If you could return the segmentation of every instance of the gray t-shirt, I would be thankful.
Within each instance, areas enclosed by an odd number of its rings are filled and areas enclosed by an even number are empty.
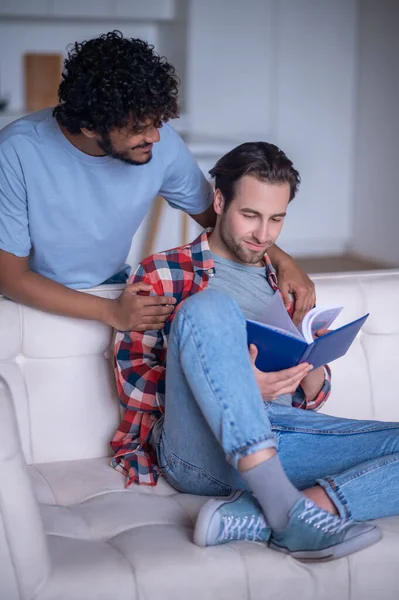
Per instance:
[[[266,271],[265,267],[258,267],[241,264],[227,259],[211,253],[212,258],[215,264],[215,273],[209,280],[208,288],[221,291],[227,294],[237,302],[246,319],[256,320],[262,322],[269,302],[275,293],[270,286],[266,277]],[[278,397],[274,402],[288,406],[292,406],[292,398],[290,394],[285,394]]]

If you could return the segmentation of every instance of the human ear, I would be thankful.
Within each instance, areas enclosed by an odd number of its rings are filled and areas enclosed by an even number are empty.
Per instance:
[[[86,136],[88,138],[92,139],[97,137],[97,133],[95,131],[87,129],[88,128],[81,128],[81,130],[82,134]]]
[[[223,213],[224,205],[224,199],[222,194],[220,190],[216,189],[214,193],[214,209],[216,214],[221,214]]]

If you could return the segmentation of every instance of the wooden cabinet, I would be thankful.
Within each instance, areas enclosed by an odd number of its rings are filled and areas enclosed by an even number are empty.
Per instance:
[[[28,111],[33,111],[40,110],[47,107],[55,106],[58,102],[58,88],[61,80],[62,62],[62,54],[57,54],[25,53],[24,58],[25,86],[25,106]]]

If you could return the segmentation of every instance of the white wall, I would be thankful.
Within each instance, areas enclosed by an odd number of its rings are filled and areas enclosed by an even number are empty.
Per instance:
[[[189,13],[187,107],[192,127],[196,132],[234,138],[240,141],[257,138],[275,142],[293,159],[302,176],[301,190],[291,207],[281,239],[284,248],[296,255],[340,253],[346,249],[351,235],[352,217],[352,172],[354,109],[356,85],[356,47],[357,21],[356,0],[247,0],[243,2],[227,0],[191,0]]]
[[[157,42],[155,25],[140,23],[129,23],[128,25],[122,20],[100,22],[56,21],[25,20],[17,21],[0,21],[0,90],[3,95],[10,94],[10,103],[8,110],[15,112],[24,111],[25,104],[24,89],[23,56],[24,52],[53,52],[65,55],[67,46],[75,41],[82,41],[115,29],[121,29],[125,35],[132,37],[141,37],[155,44]]]
[[[280,241],[283,248],[295,255],[337,254],[351,247],[361,253],[370,253],[369,239],[373,229],[384,242],[379,244],[380,259],[384,259],[393,250],[383,248],[385,241],[394,237],[386,232],[398,221],[397,204],[384,207],[384,215],[374,216],[375,197],[379,197],[377,187],[383,185],[383,198],[393,198],[393,180],[389,173],[396,142],[398,82],[391,77],[399,51],[395,34],[394,17],[398,11],[398,2],[365,0],[187,0],[187,45],[184,57],[184,16],[177,18],[175,26],[166,24],[163,29],[150,22],[100,21],[0,21],[0,75],[3,93],[12,85],[12,109],[23,109],[22,53],[26,51],[63,51],[70,41],[85,39],[114,28],[121,28],[126,35],[143,37],[153,43],[162,51],[180,52],[179,62],[185,69],[186,111],[193,135],[216,139],[202,163],[208,168],[225,149],[248,139],[265,139],[278,144],[292,158],[302,177],[301,190],[289,210],[289,215]],[[177,213],[168,211],[156,245],[158,249],[180,243]],[[372,140],[377,140],[380,147],[377,159],[368,149]],[[355,154],[354,141],[356,122],[357,126],[356,186],[353,178]],[[381,165],[381,180],[374,181],[372,165]],[[168,40],[168,29],[179,32],[177,40]],[[356,94],[358,79],[358,52],[360,52],[360,92]],[[140,246],[145,234],[145,226],[133,245]],[[360,45],[358,46],[358,14],[362,16]],[[134,263],[141,250],[134,250],[131,256]],[[356,213],[352,212],[354,190],[356,195]],[[359,202],[364,214],[359,221]],[[224,147],[217,139],[226,140]]]
[[[272,35],[272,0],[247,0],[243,2],[235,0],[190,0],[188,15],[188,31],[187,106],[193,131],[198,133],[233,138],[268,131],[270,120],[270,109],[272,73],[272,51],[274,53]]]
[[[399,3],[395,0],[362,0],[360,4],[359,57],[359,79],[356,130],[353,228],[352,249],[357,253],[399,266],[399,185],[398,181],[399,163]]]
[[[185,88],[186,78],[186,60],[187,28],[186,24],[187,16],[187,8],[188,4],[187,0],[175,0],[176,15],[174,20],[161,22],[157,24],[157,50],[161,55],[166,56],[168,60],[175,68],[180,79],[179,100],[179,104],[181,112],[185,112],[185,98],[186,92]]]
[[[356,2],[351,0],[278,0],[276,42],[277,54],[276,83],[272,121],[272,130],[278,143],[293,159],[302,177],[300,192],[292,204],[281,239],[282,246],[294,254],[333,254],[345,251],[351,234],[352,224],[352,182],[353,172],[352,159],[353,153],[356,86],[356,49],[357,21]]]

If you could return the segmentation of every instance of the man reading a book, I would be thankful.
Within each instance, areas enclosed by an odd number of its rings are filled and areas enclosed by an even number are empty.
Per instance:
[[[279,236],[289,204],[297,192],[300,178],[288,157],[272,143],[244,143],[221,158],[210,172],[215,181],[214,206],[218,218],[214,230],[206,230],[191,244],[156,254],[143,260],[129,281],[151,285],[151,293],[175,298],[176,310],[158,330],[118,332],[115,343],[115,372],[124,418],[111,443],[115,454],[112,465],[126,475],[128,484],[156,485],[160,473],[178,491],[217,497],[205,503],[197,519],[193,540],[200,545],[214,545],[236,540],[262,541],[274,549],[304,560],[327,560],[350,554],[378,541],[382,535],[378,527],[366,521],[399,513],[399,424],[342,419],[316,413],[327,399],[330,387],[330,372],[327,366],[314,369],[306,363],[279,372],[265,373],[255,367],[257,348],[247,346],[246,319],[261,320],[273,295],[279,293],[278,282],[266,252]]]

